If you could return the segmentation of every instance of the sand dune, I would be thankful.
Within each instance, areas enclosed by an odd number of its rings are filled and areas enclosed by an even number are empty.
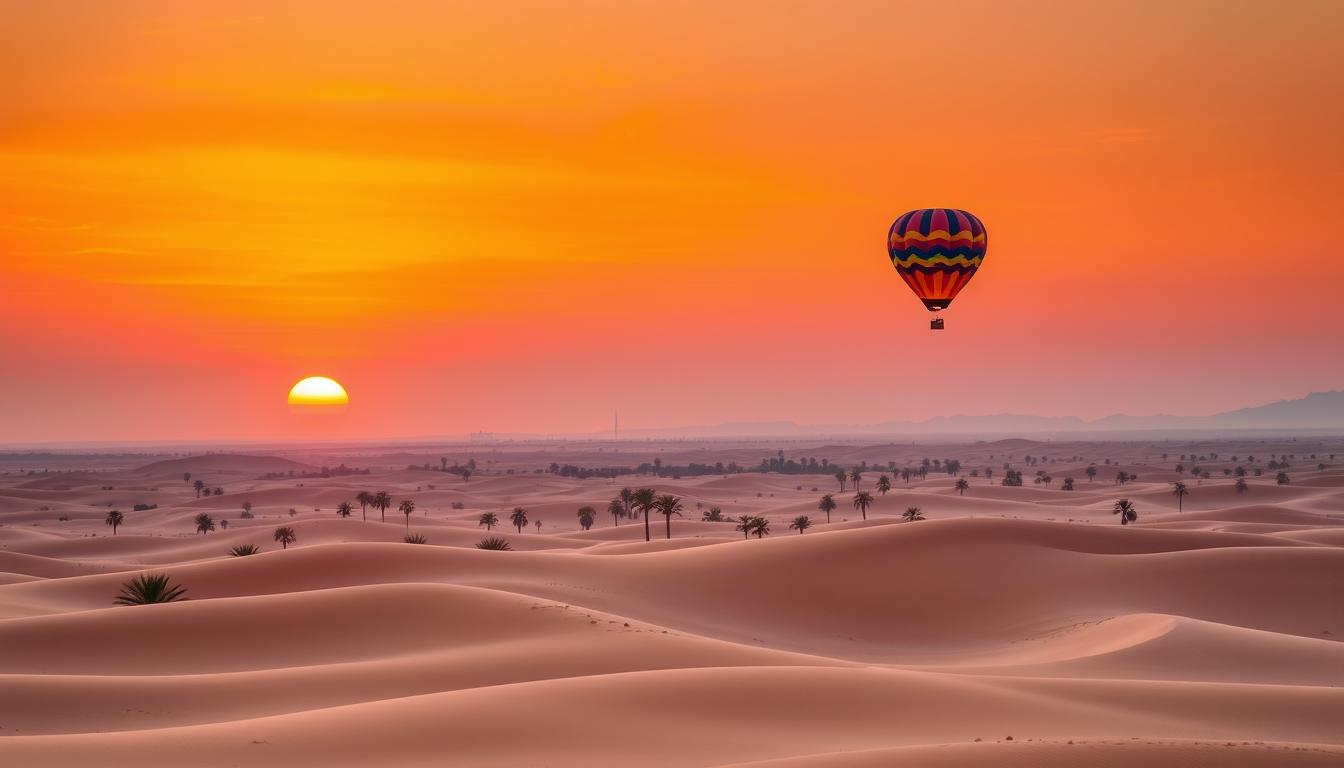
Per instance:
[[[99,471],[7,476],[0,487],[0,765],[677,765],[846,766],[885,765],[1328,765],[1344,763],[1344,602],[1344,508],[1330,472],[1298,472],[1289,487],[1261,479],[1244,495],[1213,479],[1195,488],[1179,513],[1162,468],[1142,464],[1150,448],[1078,443],[1068,453],[1124,461],[1146,479],[1125,485],[1080,482],[1072,494],[1058,490],[1059,477],[1080,477],[1088,459],[1051,469],[1056,483],[1007,488],[976,477],[964,497],[936,474],[876,495],[865,522],[833,477],[755,475],[574,480],[531,471],[528,459],[547,465],[557,454],[507,459],[470,479],[404,466],[438,460],[406,453],[362,476],[263,479],[262,474],[292,468],[286,457],[214,455]],[[645,543],[642,520],[612,521],[605,502],[623,486],[642,483],[684,497],[686,518],[650,520],[654,539]],[[140,572],[165,572],[189,589],[186,602],[135,607],[111,605],[121,583]],[[394,509],[341,519],[334,505],[367,488],[418,501],[408,529],[427,536],[428,546],[402,543],[409,522]],[[732,524],[699,521],[709,506],[771,518],[772,536],[745,540]],[[514,552],[476,550],[482,511],[495,511]],[[1123,494],[1141,506],[1137,525],[1119,527],[1110,507]],[[954,449],[997,469],[1007,448],[981,444]],[[180,475],[188,470],[228,492],[200,499]],[[834,456],[874,457],[892,446],[833,446]],[[543,524],[518,533],[506,521],[515,505]],[[198,536],[192,519],[204,511],[229,528]],[[580,531],[574,510],[585,503],[599,510],[594,530]],[[270,538],[281,524],[295,529],[299,542],[284,552]],[[127,520],[115,537],[102,521],[108,509],[121,507]],[[318,464],[368,466],[368,456],[323,456]],[[829,526],[815,504],[831,492],[839,505]],[[804,536],[787,529],[788,520],[805,513],[815,524]],[[898,518],[907,506],[920,506],[929,520],[907,524]],[[227,557],[230,546],[260,544],[259,556]],[[750,448],[724,448],[723,460],[750,461]]]

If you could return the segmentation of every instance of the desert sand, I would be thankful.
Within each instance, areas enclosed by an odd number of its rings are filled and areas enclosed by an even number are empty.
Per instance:
[[[225,454],[55,452],[0,455],[0,766],[631,766],[1344,766],[1344,440],[1304,437],[1151,442],[781,443],[739,441],[296,447]],[[752,466],[780,455],[816,458],[846,469],[866,463],[859,486],[874,497],[865,520],[831,472],[675,475],[675,467],[723,461]],[[649,543],[642,520],[612,518],[607,505],[622,486],[681,496],[684,518],[652,518]],[[188,590],[185,601],[136,607],[112,604],[123,582],[140,573],[165,573]],[[662,473],[581,479],[550,472],[551,465],[636,466],[656,459]],[[770,535],[746,538],[733,523],[700,520],[712,508],[770,519]],[[340,518],[335,508],[361,491],[387,491],[395,499],[384,520],[375,507]],[[512,551],[479,550],[484,512],[495,512]],[[938,469],[903,480],[926,457],[963,463],[956,477]],[[1140,518],[1123,527],[1111,509],[1120,497],[1134,501]],[[193,519],[203,511],[229,527],[197,534]],[[592,530],[581,530],[575,511],[585,504],[598,510]],[[1000,485],[1005,463],[1024,474],[1021,488]],[[530,523],[521,533],[509,525],[510,510],[522,506]],[[291,526],[298,540],[283,551],[271,532]],[[185,473],[225,492],[199,498]],[[829,492],[838,504],[828,524],[817,500]],[[476,460],[470,479],[438,469]],[[103,520],[112,508],[126,516],[115,536]],[[256,544],[262,553],[232,558],[232,546]],[[1275,460],[1288,461],[1289,483],[1277,484]],[[814,523],[803,535],[788,527],[801,514]],[[407,520],[395,504],[409,497],[417,506]],[[342,464],[368,473],[321,474]],[[1237,466],[1246,469],[1246,490],[1235,489]],[[1173,481],[1189,486],[1178,510]],[[882,473],[893,479],[888,493],[875,489]],[[912,505],[927,519],[903,520]]]

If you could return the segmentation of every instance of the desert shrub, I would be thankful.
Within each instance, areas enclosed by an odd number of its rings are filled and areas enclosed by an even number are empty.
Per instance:
[[[157,509],[158,505],[156,504],[146,504],[140,503],[133,506],[133,511],[146,511],[154,509]]]
[[[492,536],[484,539],[476,544],[476,548],[487,550],[508,551],[512,549],[508,542],[503,537]]]
[[[253,519],[255,515],[249,510],[244,510],[240,516],[243,519]]]
[[[427,539],[423,534],[417,533],[406,534],[403,539],[404,542],[410,544],[427,544]]]
[[[122,584],[121,590],[114,603],[122,605],[139,605],[170,602],[182,600],[186,591],[184,587],[171,584],[168,574],[142,574]]]
[[[450,508],[456,510],[460,510],[465,508],[465,503],[460,501],[450,502]]]
[[[261,552],[259,547],[253,544],[235,545],[230,551],[230,555],[234,557],[239,557],[253,555]]]
[[[61,515],[57,518],[59,522],[66,522],[70,520],[70,519],[69,515]]]

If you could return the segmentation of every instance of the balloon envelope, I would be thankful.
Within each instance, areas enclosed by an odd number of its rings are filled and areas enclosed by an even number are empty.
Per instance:
[[[931,312],[945,309],[973,276],[982,262],[987,248],[987,237],[985,228],[978,218],[966,211],[955,209],[933,208],[910,211],[898,217],[889,231],[888,248],[892,263],[910,288]]]

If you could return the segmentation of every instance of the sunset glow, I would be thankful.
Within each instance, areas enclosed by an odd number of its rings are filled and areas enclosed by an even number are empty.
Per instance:
[[[126,3],[9,2],[0,9],[0,164],[0,343],[8,370],[0,413],[11,441],[173,437],[193,403],[212,403],[190,420],[201,437],[287,436],[274,391],[306,370],[332,371],[361,393],[348,427],[359,436],[604,430],[617,409],[633,428],[779,419],[832,424],[1009,411],[1098,418],[1113,412],[1199,414],[1333,388],[1344,378],[1344,356],[1319,354],[1314,339],[1344,337],[1340,243],[1319,233],[1341,210],[1344,120],[1341,3],[962,3],[954,50],[907,43],[950,22],[938,4],[885,2],[803,3],[537,3],[177,2],[138,0]],[[927,313],[890,264],[885,236],[896,215],[928,205],[973,210],[994,236],[989,259],[947,314],[948,331],[929,335]],[[914,374],[937,379],[937,402],[898,395]],[[122,408],[80,396],[91,378]],[[1139,375],[1116,375],[1136,357],[1144,345]]]

